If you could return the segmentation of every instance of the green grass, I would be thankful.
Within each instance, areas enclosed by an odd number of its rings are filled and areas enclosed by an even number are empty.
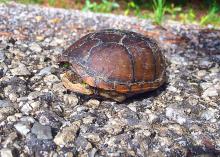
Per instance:
[[[202,25],[206,25],[210,23],[219,24],[220,24],[220,16],[218,14],[220,11],[220,6],[215,3],[217,2],[214,2],[210,8],[207,14],[208,15],[203,16],[202,18],[201,16],[200,23]]]
[[[164,16],[165,10],[165,0],[153,0],[153,4],[154,14],[154,20],[157,24],[161,24]]]
[[[26,4],[42,4],[43,2],[43,0],[18,0],[18,2]]]
[[[179,18],[182,23],[187,24],[191,24],[196,23],[196,15],[195,11],[191,8],[186,12],[183,12],[179,14]]]
[[[51,6],[55,6],[56,0],[48,0],[49,5]]]
[[[9,0],[0,0],[0,3],[5,3],[9,2]]]
[[[181,14],[182,8],[183,7],[177,6],[176,6],[172,3],[165,6],[165,13],[166,13],[170,15],[172,19],[176,19],[176,17],[177,17],[180,12]]]
[[[90,0],[86,0],[85,3],[85,4],[82,10],[85,11],[89,11],[87,10],[97,12],[103,12],[105,13],[110,12],[115,9],[118,8],[119,8],[119,4],[117,2],[113,2],[106,0],[102,0],[102,2],[101,3],[91,2]]]
[[[124,13],[126,16],[130,14],[132,12],[134,12],[135,16],[139,16],[141,12],[139,5],[138,5],[133,1],[131,1],[127,3],[126,10],[125,9]]]
[[[77,9],[82,8],[83,11],[88,11],[108,13],[113,11],[117,13],[124,13],[124,15],[133,15],[145,19],[151,19],[157,24],[161,25],[166,19],[180,21],[180,22],[189,24],[195,24],[206,25],[211,24],[215,26],[220,26],[220,4],[215,1],[217,0],[205,0],[201,1],[197,6],[196,2],[194,3],[189,3],[189,1],[181,0],[176,1],[166,0],[129,0],[125,1],[119,0],[121,1],[113,0],[86,0],[82,1],[78,0],[36,0],[15,0],[14,1],[27,4],[31,3],[32,4],[40,4],[59,7],[68,8],[73,8],[78,5]],[[6,3],[14,0],[1,0],[0,3]],[[203,13],[207,11],[206,15]],[[163,18],[166,16],[167,19]]]

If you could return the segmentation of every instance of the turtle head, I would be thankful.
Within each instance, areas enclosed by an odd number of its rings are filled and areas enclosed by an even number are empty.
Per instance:
[[[61,75],[61,79],[63,83],[64,86],[68,89],[74,92],[83,94],[88,95],[92,95],[93,93],[93,92],[89,85],[88,85],[82,81],[82,79],[71,70],[69,70],[72,69],[68,67],[71,67],[70,59],[67,52],[65,51],[63,54],[58,56],[57,59],[57,60],[60,64],[62,68],[69,69],[68,71]]]

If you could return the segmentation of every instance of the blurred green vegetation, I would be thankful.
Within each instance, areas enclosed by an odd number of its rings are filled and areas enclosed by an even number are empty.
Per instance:
[[[161,24],[162,21],[164,16],[165,10],[165,0],[153,0],[153,4],[154,14],[154,19],[157,24]]]
[[[0,3],[5,3],[9,0],[0,0]]]
[[[106,12],[104,13],[110,12],[115,9],[119,8],[119,4],[115,2],[113,2],[106,0],[102,0],[101,3],[91,2],[90,0],[86,0],[85,3],[85,4],[82,10],[84,11],[88,11],[91,10],[89,11],[100,12]]]
[[[161,24],[170,20],[179,21],[183,23],[192,24],[208,25],[211,24],[215,26],[220,27],[220,0],[14,0],[14,1],[27,4],[32,3],[38,4],[55,7],[72,8],[76,9],[80,9],[84,11],[88,11],[108,13],[123,14],[129,16],[136,16],[140,18],[149,18],[153,20],[156,24]],[[4,3],[12,0],[0,0],[0,1]]]
[[[215,3],[217,2],[213,3],[211,7],[209,9],[208,13],[206,15],[201,17],[200,23],[201,25],[205,25],[211,23],[215,24],[219,24],[220,20],[220,17],[218,13],[220,12],[220,6]]]
[[[20,3],[23,3],[28,4],[30,3],[33,4],[31,3],[35,4],[34,3],[38,4],[42,4],[43,2],[43,0],[19,0]]]

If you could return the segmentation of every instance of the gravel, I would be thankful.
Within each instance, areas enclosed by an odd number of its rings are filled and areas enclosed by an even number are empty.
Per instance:
[[[0,4],[0,134],[0,152],[1,156],[38,156],[143,156],[220,156],[220,121],[219,117],[220,109],[220,70],[219,66],[220,38],[220,30],[203,28],[193,25],[182,25],[170,22],[162,28],[153,25],[151,21],[129,17],[106,14],[98,14],[73,10],[46,8],[30,5],[26,6],[14,3]],[[63,86],[60,77],[65,69],[57,61],[57,56],[75,41],[86,34],[103,28],[118,28],[132,30],[146,35],[150,35],[158,41],[162,48],[167,61],[167,83],[156,91],[146,93],[130,98],[122,103],[83,96],[66,90]]]

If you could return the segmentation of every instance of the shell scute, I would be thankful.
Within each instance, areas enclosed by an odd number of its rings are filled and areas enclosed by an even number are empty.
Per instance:
[[[98,33],[97,33],[92,36],[92,38],[100,39],[102,42],[114,42],[118,43],[121,39],[122,38],[120,34],[117,34],[109,32],[107,35],[107,33],[105,34],[102,32]]]
[[[105,79],[114,81],[115,80],[122,82],[126,82],[132,79],[132,67],[131,62],[124,47],[118,44],[112,43],[104,43],[92,51],[89,58],[87,63],[87,67],[90,67],[91,70],[94,71],[94,77],[97,77]]]

